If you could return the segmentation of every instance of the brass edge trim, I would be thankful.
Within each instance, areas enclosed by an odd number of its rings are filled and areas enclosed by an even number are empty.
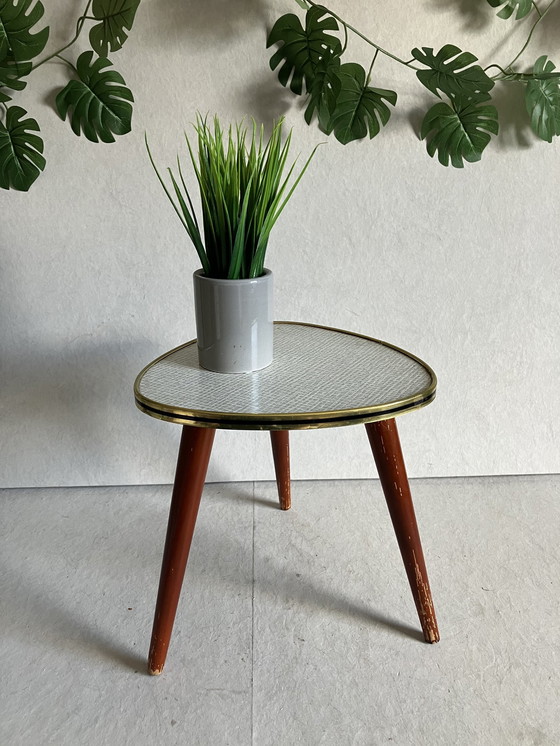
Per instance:
[[[196,343],[196,338],[176,347],[157,358],[144,367],[135,379],[134,390],[136,404],[140,410],[156,418],[179,423],[210,427],[201,423],[205,421],[219,424],[213,426],[222,428],[235,427],[234,423],[255,423],[255,429],[258,429],[258,423],[266,424],[287,422],[313,423],[336,420],[331,426],[338,424],[350,424],[363,416],[364,422],[390,418],[386,413],[396,410],[403,411],[410,411],[426,405],[434,399],[437,385],[437,377],[432,368],[417,356],[397,346],[366,335],[332,327],[304,322],[284,321],[275,321],[274,324],[310,327],[353,336],[377,343],[395,350],[421,365],[431,377],[432,381],[428,387],[414,396],[386,403],[382,405],[330,411],[298,413],[239,413],[196,410],[188,410],[163,404],[150,399],[140,393],[139,384],[144,374],[151,368],[169,356],[182,349]],[[322,425],[308,424],[314,428]],[[342,423],[347,417],[350,421]]]
[[[152,367],[174,353],[181,349],[196,343],[196,338],[186,343],[184,343],[168,351],[146,365],[136,377],[133,388],[135,396],[141,398],[145,398],[140,393],[138,387],[141,380],[145,373]]]
[[[413,405],[368,415],[361,414],[350,418],[337,418],[322,420],[278,420],[266,421],[262,419],[254,420],[225,420],[219,417],[213,420],[207,419],[200,419],[164,413],[148,407],[135,398],[135,404],[140,411],[156,419],[177,424],[210,429],[224,429],[258,431],[283,430],[301,430],[322,429],[368,423],[391,419],[411,411],[415,411],[429,405],[435,398],[435,392],[432,395]]]

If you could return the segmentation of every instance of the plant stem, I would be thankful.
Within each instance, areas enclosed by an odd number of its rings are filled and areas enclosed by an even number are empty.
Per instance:
[[[46,62],[58,56],[72,45],[73,45],[78,38],[81,32],[89,10],[92,0],[88,0],[86,7],[82,16],[78,20],[76,26],[76,32],[71,41],[60,49],[49,55],[39,62],[33,65],[32,70],[35,70]]]
[[[493,68],[497,68],[502,75],[490,76],[492,80],[504,80],[508,78],[510,74],[507,73],[501,66],[496,63],[492,63],[484,69],[484,73]]]
[[[77,75],[77,70],[73,63],[71,62],[60,54],[58,54],[55,56],[65,63],[74,70],[74,71]]]
[[[527,48],[530,43],[535,30],[556,2],[556,0],[551,0],[547,7],[542,12],[535,1],[536,0],[532,0],[533,8],[538,16],[532,27],[524,44],[519,52],[510,63],[503,68],[497,64],[491,64],[484,69],[485,73],[488,69],[497,68],[501,73],[491,79],[507,80],[512,71],[511,68]],[[405,66],[415,70],[423,69],[414,65],[412,60],[408,61],[402,59],[384,49],[363,34],[327,7],[322,5],[329,14],[343,25],[346,37],[345,44],[345,49],[347,41],[347,31],[350,30],[367,43],[376,49],[376,53],[373,60],[372,65],[376,57],[379,52],[383,54]],[[305,0],[311,6],[316,6],[321,4],[311,0]]]
[[[397,62],[412,69],[416,70],[423,69],[417,67],[393,54],[384,49],[367,37],[354,27],[346,22],[342,18],[325,6],[324,7],[330,15],[341,23],[346,29],[350,30],[375,49],[385,55]],[[321,5],[312,0],[305,0],[312,6]]]
[[[369,85],[371,73],[377,57],[380,51],[376,49],[375,53],[371,62],[369,70],[367,74],[366,81],[365,85],[368,86]]]
[[[555,3],[556,3],[556,0],[551,0],[551,1],[544,11],[541,12],[533,1],[533,4],[538,14],[538,18],[533,25],[525,42],[523,46],[519,52],[509,64],[505,66],[505,70],[511,69],[512,65],[516,62],[523,53],[528,46],[532,38],[534,32],[536,28],[541,22]]]
[[[340,56],[346,51],[348,43],[348,29],[345,24],[343,24],[344,32],[344,43],[341,51]]]

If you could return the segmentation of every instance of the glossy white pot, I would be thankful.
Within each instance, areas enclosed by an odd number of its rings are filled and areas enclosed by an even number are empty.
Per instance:
[[[273,277],[271,271],[265,269],[263,275],[257,278],[236,280],[210,278],[205,276],[202,270],[196,271],[193,276],[198,351],[200,365],[209,370],[225,373],[239,373],[255,371],[266,367],[272,362],[273,352]]]

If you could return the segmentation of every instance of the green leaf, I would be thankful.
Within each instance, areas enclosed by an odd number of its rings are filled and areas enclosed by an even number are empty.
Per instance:
[[[31,28],[42,18],[44,11],[43,5],[39,1],[33,5],[34,0],[0,0],[0,87],[6,87],[16,90],[23,90],[26,85],[26,81],[20,79],[30,74],[32,67],[31,60],[42,52],[47,41],[49,33],[48,26],[36,33],[31,33]]]
[[[369,87],[366,83],[366,73],[363,67],[356,63],[347,63],[340,66],[338,74],[340,81],[340,91],[336,100],[327,131],[328,133],[333,132],[337,140],[344,144],[368,136],[372,138],[380,132],[380,125],[384,125],[388,122],[391,112],[384,99],[394,106],[397,100],[397,95],[394,91]]]
[[[126,32],[131,30],[140,0],[93,0],[92,11],[94,18],[101,21],[90,29],[89,37],[92,48],[101,57],[107,57],[108,53],[120,50],[128,37]]]
[[[283,86],[287,86],[291,77],[290,89],[298,95],[302,93],[304,80],[306,87],[306,91],[310,90],[316,66],[328,51],[339,55],[341,51],[340,39],[325,32],[338,29],[338,24],[332,16],[322,17],[329,13],[323,6],[313,6],[307,11],[305,30],[296,14],[287,14],[278,19],[268,36],[267,47],[277,43],[282,43],[281,48],[271,57],[270,66],[273,71],[282,63],[277,77]]]
[[[506,19],[510,18],[515,11],[517,11],[516,20],[522,19],[529,14],[532,9],[532,0],[486,0],[493,8],[504,6],[501,11],[497,14],[499,18]]]
[[[72,80],[59,93],[56,98],[56,107],[61,118],[66,119],[67,112],[71,110],[71,127],[78,136],[82,132],[91,142],[114,142],[114,135],[122,135],[131,131],[132,106],[129,102],[134,100],[121,75],[113,70],[103,70],[112,64],[107,58],[98,58],[91,64],[93,52],[89,51],[81,54],[77,62],[77,70],[80,80]]]
[[[23,90],[26,85],[26,81],[21,79],[29,74],[32,69],[32,65],[30,61],[16,62],[11,55],[7,55],[0,63],[0,87],[7,87],[13,90]]]
[[[320,61],[315,68],[315,74],[309,92],[308,104],[304,115],[306,123],[310,124],[316,112],[320,127],[324,132],[328,127],[329,121],[341,88],[341,82],[338,72],[340,68],[340,57],[329,51]]]
[[[547,142],[551,142],[553,137],[560,135],[560,85],[557,77],[547,79],[533,79],[527,85],[525,98],[527,110],[531,119],[531,126],[536,135]],[[534,75],[549,74],[555,69],[555,65],[544,55],[536,60],[533,70]]]
[[[42,154],[44,147],[42,138],[32,133],[40,129],[35,119],[22,119],[27,113],[22,107],[14,106],[7,109],[5,125],[0,122],[0,187],[4,189],[13,188],[20,191],[27,191],[45,167],[45,160]]]
[[[437,150],[439,162],[446,167],[450,160],[453,167],[463,168],[463,160],[470,162],[479,161],[483,151],[491,139],[491,134],[497,135],[499,127],[497,109],[492,105],[480,105],[468,99],[454,99],[451,106],[443,102],[435,104],[426,114],[421,127],[421,139],[427,139],[427,152],[433,157]]]
[[[0,91],[0,103],[6,103],[10,101],[11,99],[11,97],[7,94],[1,90]]]
[[[435,56],[432,48],[425,47],[421,50],[417,48],[412,50],[413,57],[420,62],[430,68],[429,70],[419,70],[416,74],[421,83],[433,93],[439,97],[439,90],[449,97],[459,96],[482,100],[495,83],[489,78],[481,67],[473,64],[478,58],[469,52],[463,52],[456,46],[447,43]]]
[[[31,60],[42,52],[48,39],[49,27],[44,28],[33,35],[29,30],[43,17],[44,11],[42,3],[38,1],[34,4],[34,0],[0,0],[0,60],[10,57],[13,61],[17,63]]]

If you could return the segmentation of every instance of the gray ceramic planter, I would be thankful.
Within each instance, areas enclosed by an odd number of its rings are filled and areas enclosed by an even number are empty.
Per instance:
[[[273,352],[273,277],[271,271],[265,269],[263,276],[253,279],[231,280],[205,277],[202,270],[196,271],[193,276],[198,352],[200,365],[209,370],[225,373],[239,373],[255,371],[266,367],[272,362]]]

